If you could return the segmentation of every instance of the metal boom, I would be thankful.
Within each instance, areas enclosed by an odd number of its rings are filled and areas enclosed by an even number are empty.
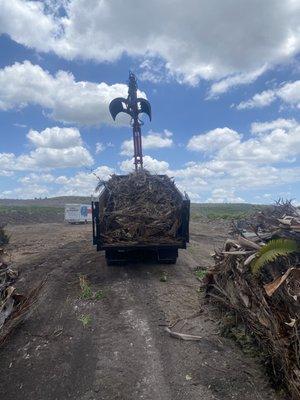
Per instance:
[[[151,105],[146,99],[137,97],[137,81],[135,76],[131,71],[129,74],[128,95],[127,99],[119,97],[111,101],[109,108],[112,117],[115,121],[116,116],[121,112],[125,112],[131,116],[131,123],[133,131],[134,157],[135,170],[142,169],[143,167],[142,141],[141,132],[141,128],[142,122],[139,118],[139,113],[147,113],[151,122]]]

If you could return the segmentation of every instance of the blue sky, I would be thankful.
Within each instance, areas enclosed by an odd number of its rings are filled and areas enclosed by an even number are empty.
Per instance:
[[[0,1],[0,138],[0,198],[27,198],[74,194],[91,195],[98,178],[106,179],[113,173],[127,173],[133,170],[131,132],[125,117],[114,123],[108,112],[108,104],[114,97],[125,96],[129,69],[137,74],[140,92],[151,102],[153,117],[151,124],[144,116],[143,137],[145,164],[152,173],[165,173],[173,177],[181,190],[187,191],[194,202],[237,202],[270,203],[279,197],[293,198],[299,203],[300,155],[300,57],[300,0],[254,0],[250,2],[242,0],[188,0],[158,1],[136,3],[132,0],[126,1],[48,0],[43,2],[20,0]]]

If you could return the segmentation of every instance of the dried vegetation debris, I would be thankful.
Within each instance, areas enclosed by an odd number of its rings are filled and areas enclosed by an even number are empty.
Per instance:
[[[298,210],[292,206],[291,202],[280,201],[275,205],[258,213],[242,224],[234,224],[233,229],[233,239],[227,239],[222,250],[214,254],[215,264],[206,278],[207,292],[211,298],[224,308],[234,312],[245,325],[270,359],[275,379],[284,383],[289,390],[293,399],[300,399],[300,216]]]
[[[9,238],[5,231],[4,226],[1,226],[0,233],[0,345],[3,343],[10,333],[18,324],[24,320],[33,304],[35,303],[39,292],[43,284],[39,285],[26,296],[19,294],[14,286],[18,278],[18,272],[12,268],[5,260],[6,257],[5,246],[9,242]]]
[[[120,242],[128,244],[165,242],[166,243],[177,241],[177,232],[181,222],[181,214],[182,198],[172,179],[165,175],[152,175],[148,172],[144,170],[122,176],[118,175],[113,175],[109,181],[100,183],[106,188],[107,196],[100,223],[101,229],[101,236],[105,243],[116,243]]]
[[[3,246],[9,243],[9,237],[5,230],[5,225],[1,224],[0,225],[0,246]]]

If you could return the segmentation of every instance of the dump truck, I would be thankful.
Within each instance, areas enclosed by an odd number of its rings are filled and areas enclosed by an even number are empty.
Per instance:
[[[99,196],[99,200],[92,203],[93,241],[99,251],[104,251],[108,265],[122,264],[129,262],[150,259],[163,263],[175,264],[178,256],[178,249],[185,249],[189,239],[190,200],[186,193],[182,194],[167,175],[152,175],[144,171],[127,175],[117,175],[104,187]]]
[[[129,115],[131,119],[130,124],[132,128],[133,142],[133,162],[135,171],[127,175],[114,175],[106,182],[99,180],[98,189],[102,188],[98,201],[92,203],[93,241],[98,251],[105,250],[107,264],[120,264],[127,261],[142,260],[150,256],[160,262],[169,263],[176,263],[178,255],[178,249],[184,249],[189,239],[189,227],[190,201],[187,195],[180,192],[172,179],[165,175],[152,174],[144,168],[143,161],[141,127],[143,123],[140,119],[140,114],[147,114],[151,122],[152,115],[151,106],[148,100],[143,97],[138,97],[138,89],[135,75],[130,71],[128,85],[128,98],[118,97],[110,101],[109,110],[114,121],[119,113],[124,113]]]

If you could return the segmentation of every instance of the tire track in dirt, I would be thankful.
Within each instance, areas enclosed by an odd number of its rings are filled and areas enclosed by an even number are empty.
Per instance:
[[[175,326],[188,333],[200,334],[204,339],[199,342],[183,342],[169,337],[164,330],[164,325],[199,311],[198,284],[192,270],[196,264],[187,252],[182,251],[176,266],[166,266],[147,264],[139,264],[123,267],[107,267],[103,254],[97,253],[91,244],[89,228],[82,226],[83,232],[72,226],[68,237],[66,226],[55,224],[48,232],[43,225],[39,234],[39,225],[31,230],[34,237],[39,237],[39,253],[19,260],[18,265],[22,270],[22,287],[40,280],[46,273],[48,278],[37,308],[23,326],[14,333],[5,347],[0,350],[0,392],[5,394],[5,400],[22,400],[27,397],[36,400],[76,399],[81,400],[133,400],[137,399],[152,400],[230,400],[243,398],[247,400],[274,400],[275,396],[254,362],[243,356],[233,343],[216,335],[217,326],[207,308],[198,316]],[[98,301],[87,301],[80,299],[78,280],[80,274],[86,274],[94,291],[103,290],[105,297]],[[79,320],[82,315],[91,315],[91,323],[84,328]],[[57,249],[50,249],[45,245],[55,234]],[[160,277],[163,272],[167,274],[167,283],[160,282]],[[22,231],[18,243],[14,243],[16,250],[22,246]],[[205,254],[209,251],[205,240]],[[27,242],[30,251],[30,237]],[[201,241],[199,247],[201,260]]]

